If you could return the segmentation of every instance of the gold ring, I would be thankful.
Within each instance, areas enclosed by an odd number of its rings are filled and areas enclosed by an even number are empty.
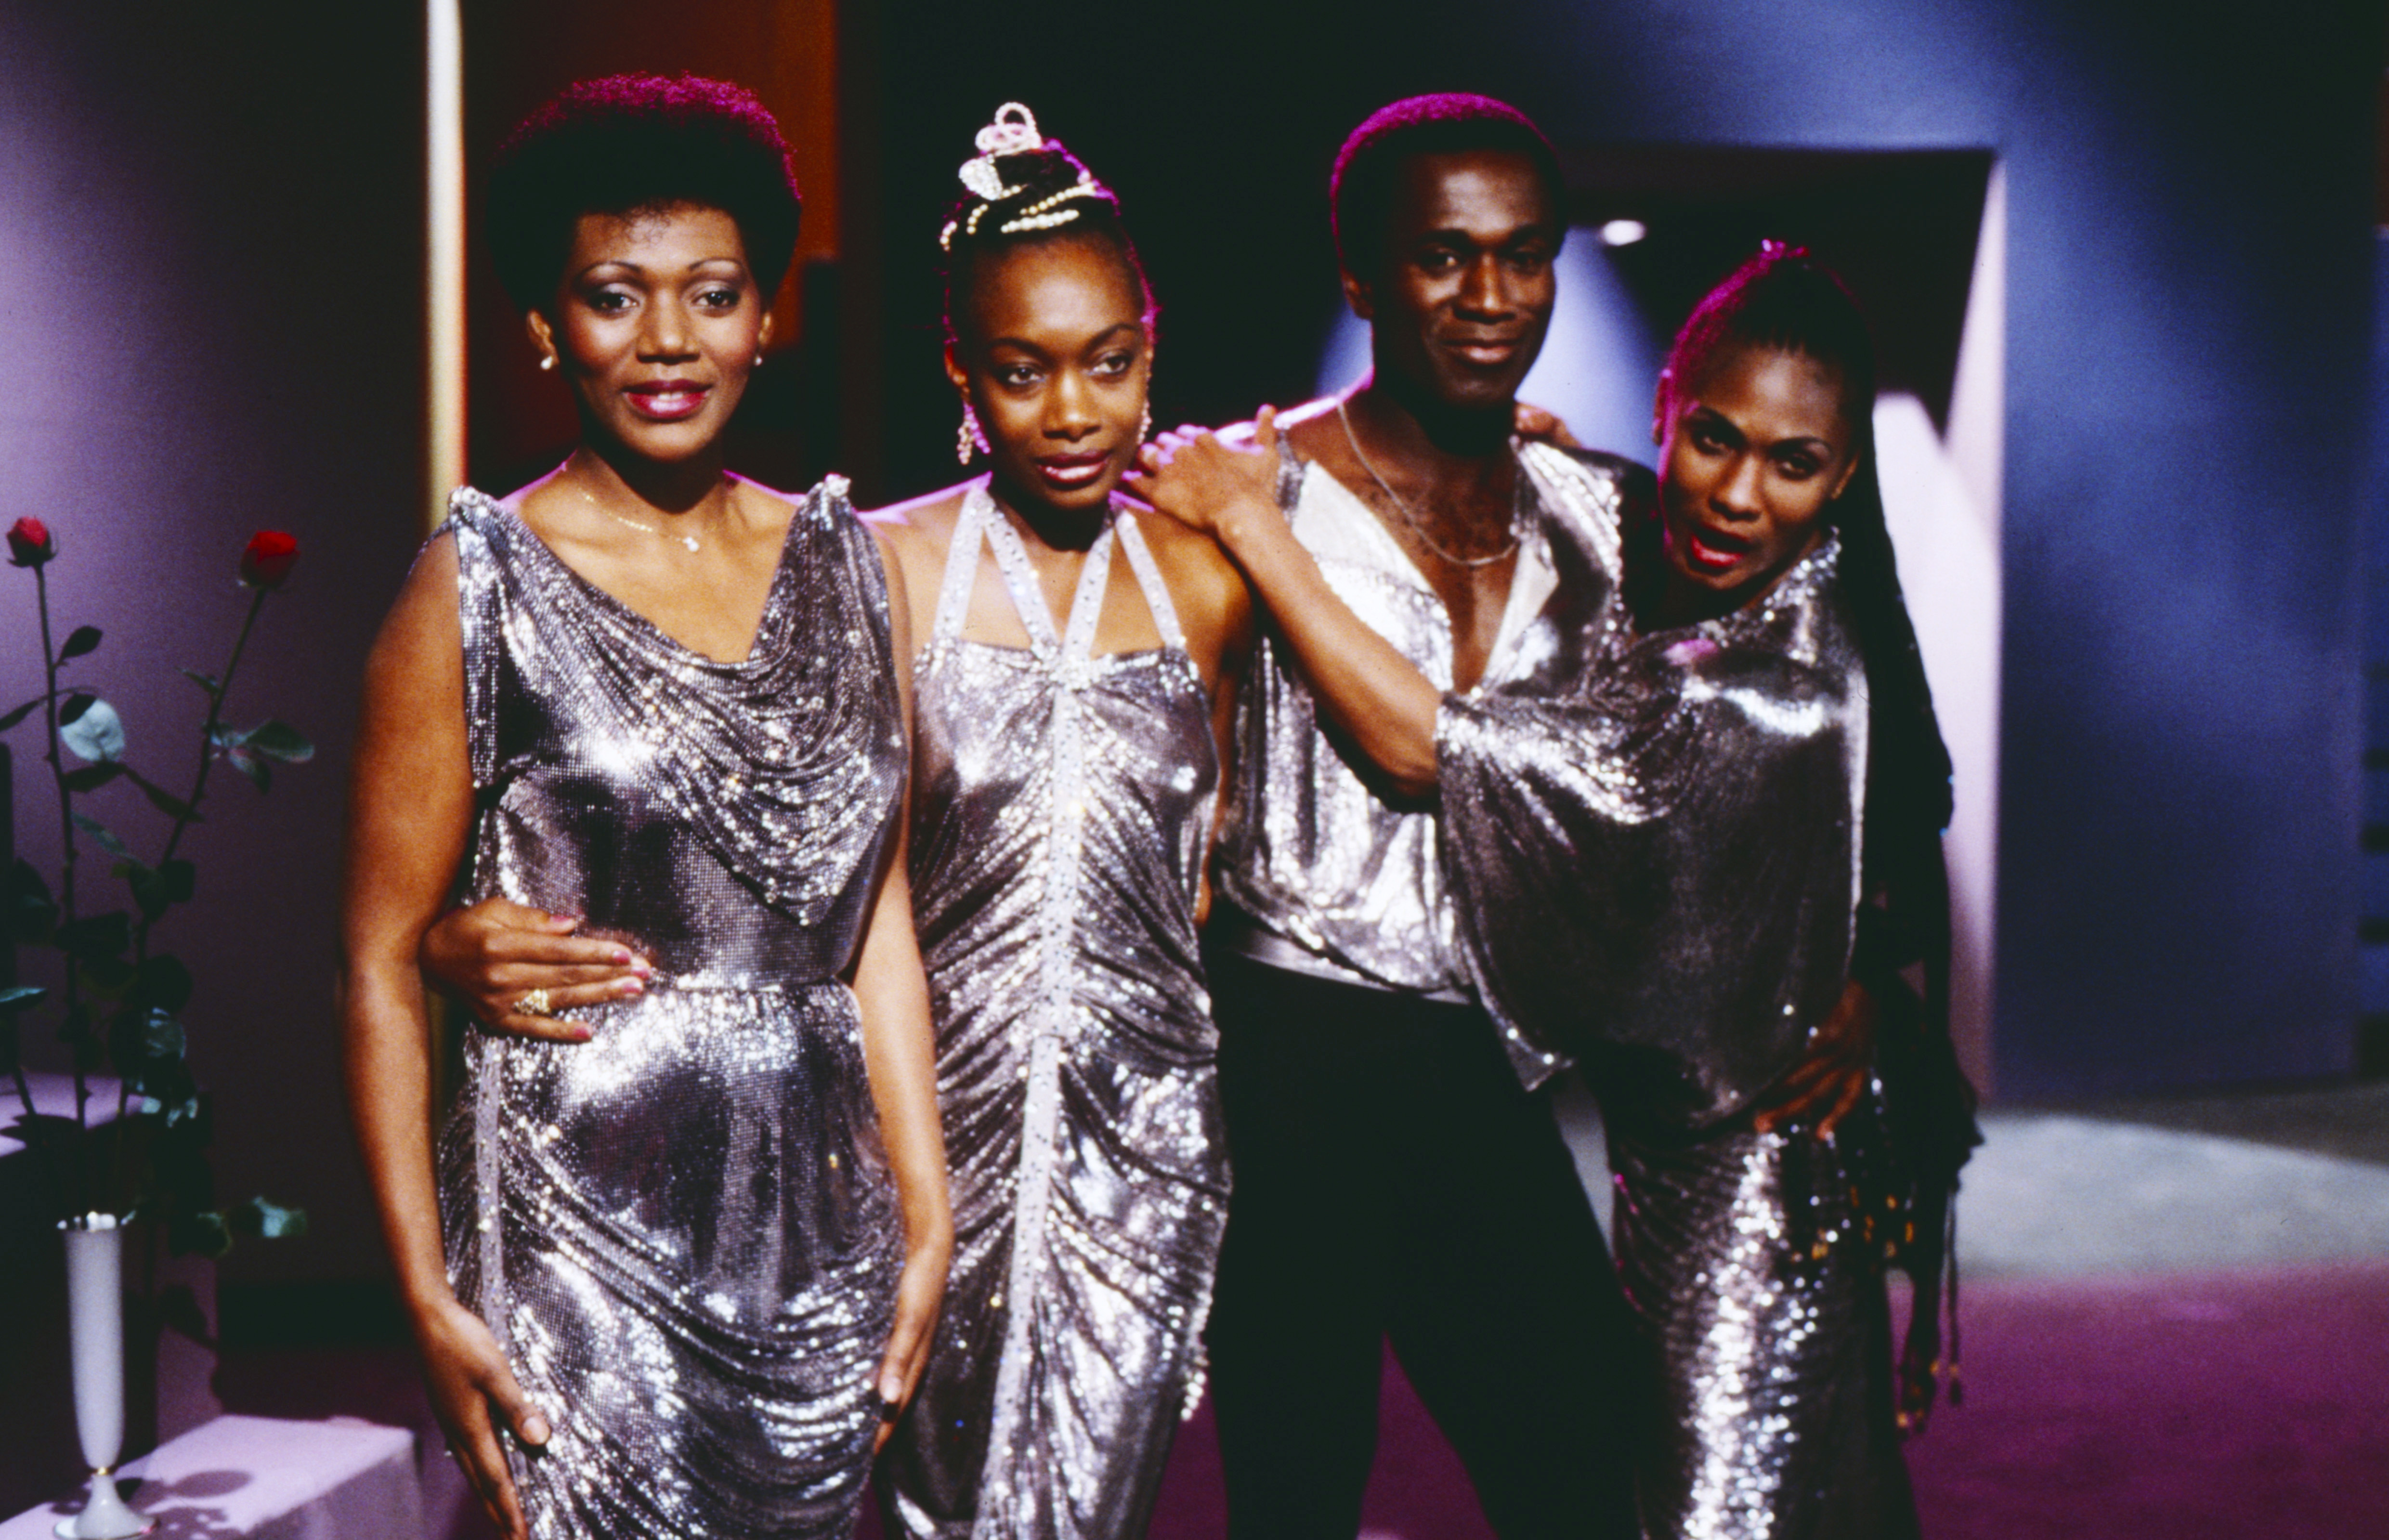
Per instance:
[[[548,990],[543,987],[529,991],[517,1001],[517,1012],[523,1014],[544,1017],[553,1014]]]

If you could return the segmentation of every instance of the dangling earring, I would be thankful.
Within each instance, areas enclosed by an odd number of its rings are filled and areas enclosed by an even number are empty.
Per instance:
[[[957,459],[962,465],[968,466],[977,453],[987,449],[986,439],[977,421],[973,405],[966,399],[963,406],[963,414],[956,439]]]
[[[543,372],[552,371],[556,363],[556,355],[552,353],[543,353],[539,360],[538,366]]]
[[[1153,436],[1152,416],[1149,398],[1142,407],[1138,441],[1141,444],[1150,441]]]

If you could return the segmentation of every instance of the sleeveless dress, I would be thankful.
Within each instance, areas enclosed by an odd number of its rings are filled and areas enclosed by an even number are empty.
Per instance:
[[[891,1527],[916,1536],[1125,1537],[1142,1534],[1176,1423],[1199,1385],[1198,1349],[1224,1217],[1227,1175],[1215,1080],[1215,1038],[1193,915],[1219,777],[1208,698],[1157,570],[1130,515],[1121,512],[1090,549],[1065,634],[1058,639],[1018,535],[982,489],[972,490],[954,532],[932,636],[916,667],[912,871],[916,920],[929,980],[957,1244],[935,1347],[919,1397],[889,1451]],[[1098,657],[1090,655],[1115,548],[1127,555],[1166,646]],[[983,539],[990,540],[1031,647],[987,645],[961,638]]]
[[[584,932],[637,947],[658,969],[643,998],[585,1011],[595,1037],[581,1046],[471,1034],[460,1097],[441,1142],[440,1188],[449,1268],[460,1298],[488,1324],[555,1432],[544,1454],[513,1459],[533,1537],[807,1537],[848,1534],[859,1510],[878,1419],[874,1376],[891,1324],[903,1231],[865,1068],[856,999],[837,976],[853,959],[898,813],[907,769],[880,557],[834,477],[797,508],[749,656],[722,663],[689,650],[568,567],[510,511],[470,489],[454,494],[446,528],[456,540],[471,768],[479,808],[466,892],[585,916]]]

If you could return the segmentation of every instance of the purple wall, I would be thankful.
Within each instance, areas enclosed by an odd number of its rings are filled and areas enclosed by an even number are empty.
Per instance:
[[[260,527],[293,531],[304,553],[288,590],[270,603],[229,704],[235,719],[278,715],[311,733],[325,752],[282,776],[269,798],[225,775],[185,847],[199,865],[199,901],[160,932],[198,976],[188,1020],[197,1071],[216,1095],[218,1176],[228,1199],[258,1190],[310,1209],[315,1232],[303,1241],[242,1246],[227,1278],[353,1277],[376,1269],[377,1254],[339,1101],[331,984],[341,783],[363,653],[416,542],[420,494],[421,42],[412,6],[70,5],[0,0],[0,523],[32,513],[52,524],[64,550],[50,570],[56,619],[102,626],[106,643],[71,669],[123,712],[134,763],[168,784],[186,783],[205,702],[175,668],[220,668],[247,597],[232,579],[242,544]],[[0,696],[10,706],[39,688],[30,575],[0,567]],[[7,735],[19,757],[19,830],[25,855],[54,871],[57,836],[31,722]],[[84,799],[89,810],[154,854],[163,822],[121,783]],[[96,886],[110,907],[122,900],[103,869]]]

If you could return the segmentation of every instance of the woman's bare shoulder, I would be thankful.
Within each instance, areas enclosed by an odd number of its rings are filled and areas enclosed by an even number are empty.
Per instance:
[[[966,493],[975,483],[965,482],[875,510],[863,511],[860,516],[883,542],[900,549],[907,545],[932,549],[940,554],[951,541]]]

